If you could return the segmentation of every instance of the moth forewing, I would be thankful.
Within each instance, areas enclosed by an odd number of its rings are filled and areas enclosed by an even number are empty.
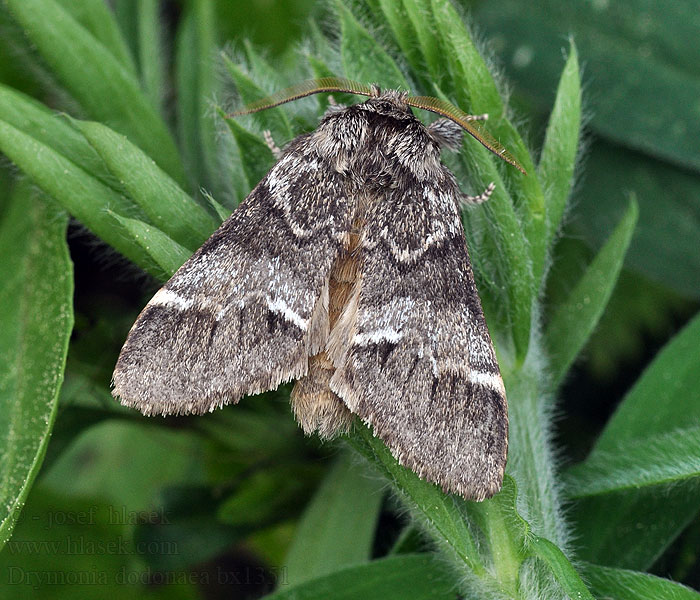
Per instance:
[[[452,119],[427,128],[411,113],[406,94],[329,78],[320,82],[307,82],[292,89],[294,98],[330,89],[370,95],[366,102],[327,112],[314,133],[299,136],[285,148],[279,160],[236,211],[149,302],[131,330],[114,371],[114,395],[147,414],[201,413],[297,379],[291,398],[294,413],[305,432],[330,437],[349,430],[354,414],[370,425],[400,462],[447,491],[478,500],[491,496],[501,487],[507,452],[507,410],[503,384],[475,285],[458,208],[462,197],[452,173],[440,162],[440,148],[459,139],[459,123]],[[242,112],[255,112],[290,99],[278,94]],[[469,199],[476,203],[488,198],[491,189]]]

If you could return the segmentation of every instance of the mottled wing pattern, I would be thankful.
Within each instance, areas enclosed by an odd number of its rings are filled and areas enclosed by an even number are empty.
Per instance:
[[[455,200],[457,191],[452,176],[444,167],[441,176],[388,190],[385,200],[378,202],[368,216],[362,244],[360,294],[355,307],[355,326],[349,337],[347,354],[334,356],[338,367],[330,386],[374,430],[401,463],[447,490],[480,500],[500,490],[507,453],[507,410],[503,384],[476,290],[462,226]]]
[[[136,321],[123,348],[113,376],[114,393],[122,402],[147,414],[203,413],[230,402],[236,402],[241,396],[269,390],[306,374],[308,355],[318,352],[328,333],[328,274],[350,226],[350,201],[344,176],[333,170],[321,159],[307,136],[300,136],[236,211],[154,296]]]

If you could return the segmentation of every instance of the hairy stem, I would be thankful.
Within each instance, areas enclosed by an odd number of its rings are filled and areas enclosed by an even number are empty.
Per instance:
[[[508,471],[518,483],[518,511],[529,523],[534,533],[548,539],[561,547],[566,547],[568,535],[562,512],[558,486],[555,479],[555,457],[551,443],[552,399],[548,388],[544,354],[542,350],[541,341],[533,336],[528,354],[522,366],[512,372],[502,363],[509,401],[509,456]]]

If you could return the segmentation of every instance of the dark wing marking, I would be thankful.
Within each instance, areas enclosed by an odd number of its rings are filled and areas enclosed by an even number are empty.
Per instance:
[[[440,178],[392,188],[368,216],[361,256],[361,282],[354,331],[349,334],[347,354],[338,358],[338,368],[330,387],[361,417],[388,446],[396,458],[420,476],[441,485],[443,489],[476,499],[492,496],[501,487],[507,448],[507,412],[504,388],[474,282],[463,231],[455,201],[457,191],[452,177],[444,167]]]
[[[263,392],[307,373],[307,356],[320,350],[327,334],[328,274],[350,226],[350,205],[345,177],[329,168],[307,136],[300,136],[237,210],[223,224],[154,296],[136,321],[123,348],[113,375],[114,393],[122,402],[147,414],[202,413],[235,401],[243,395]]]

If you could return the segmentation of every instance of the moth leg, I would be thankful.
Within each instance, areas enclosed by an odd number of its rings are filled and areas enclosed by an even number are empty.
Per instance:
[[[474,196],[469,195],[462,193],[460,197],[460,204],[463,206],[476,205],[481,204],[489,199],[491,195],[495,188],[495,183],[491,182],[481,194]]]
[[[464,134],[463,128],[452,120],[445,118],[440,118],[431,123],[427,128],[430,136],[442,147],[454,151],[458,150],[461,146]],[[467,121],[480,121],[488,119],[488,114],[482,114],[480,115],[467,115]]]
[[[441,118],[432,122],[427,128],[430,136],[438,143],[441,148],[446,148],[453,151],[458,150],[461,146],[464,134],[463,128],[452,120],[445,118]]]
[[[263,134],[264,138],[266,144],[273,154],[273,155],[277,161],[281,158],[283,152],[276,144],[271,134],[270,130],[264,130]]]

